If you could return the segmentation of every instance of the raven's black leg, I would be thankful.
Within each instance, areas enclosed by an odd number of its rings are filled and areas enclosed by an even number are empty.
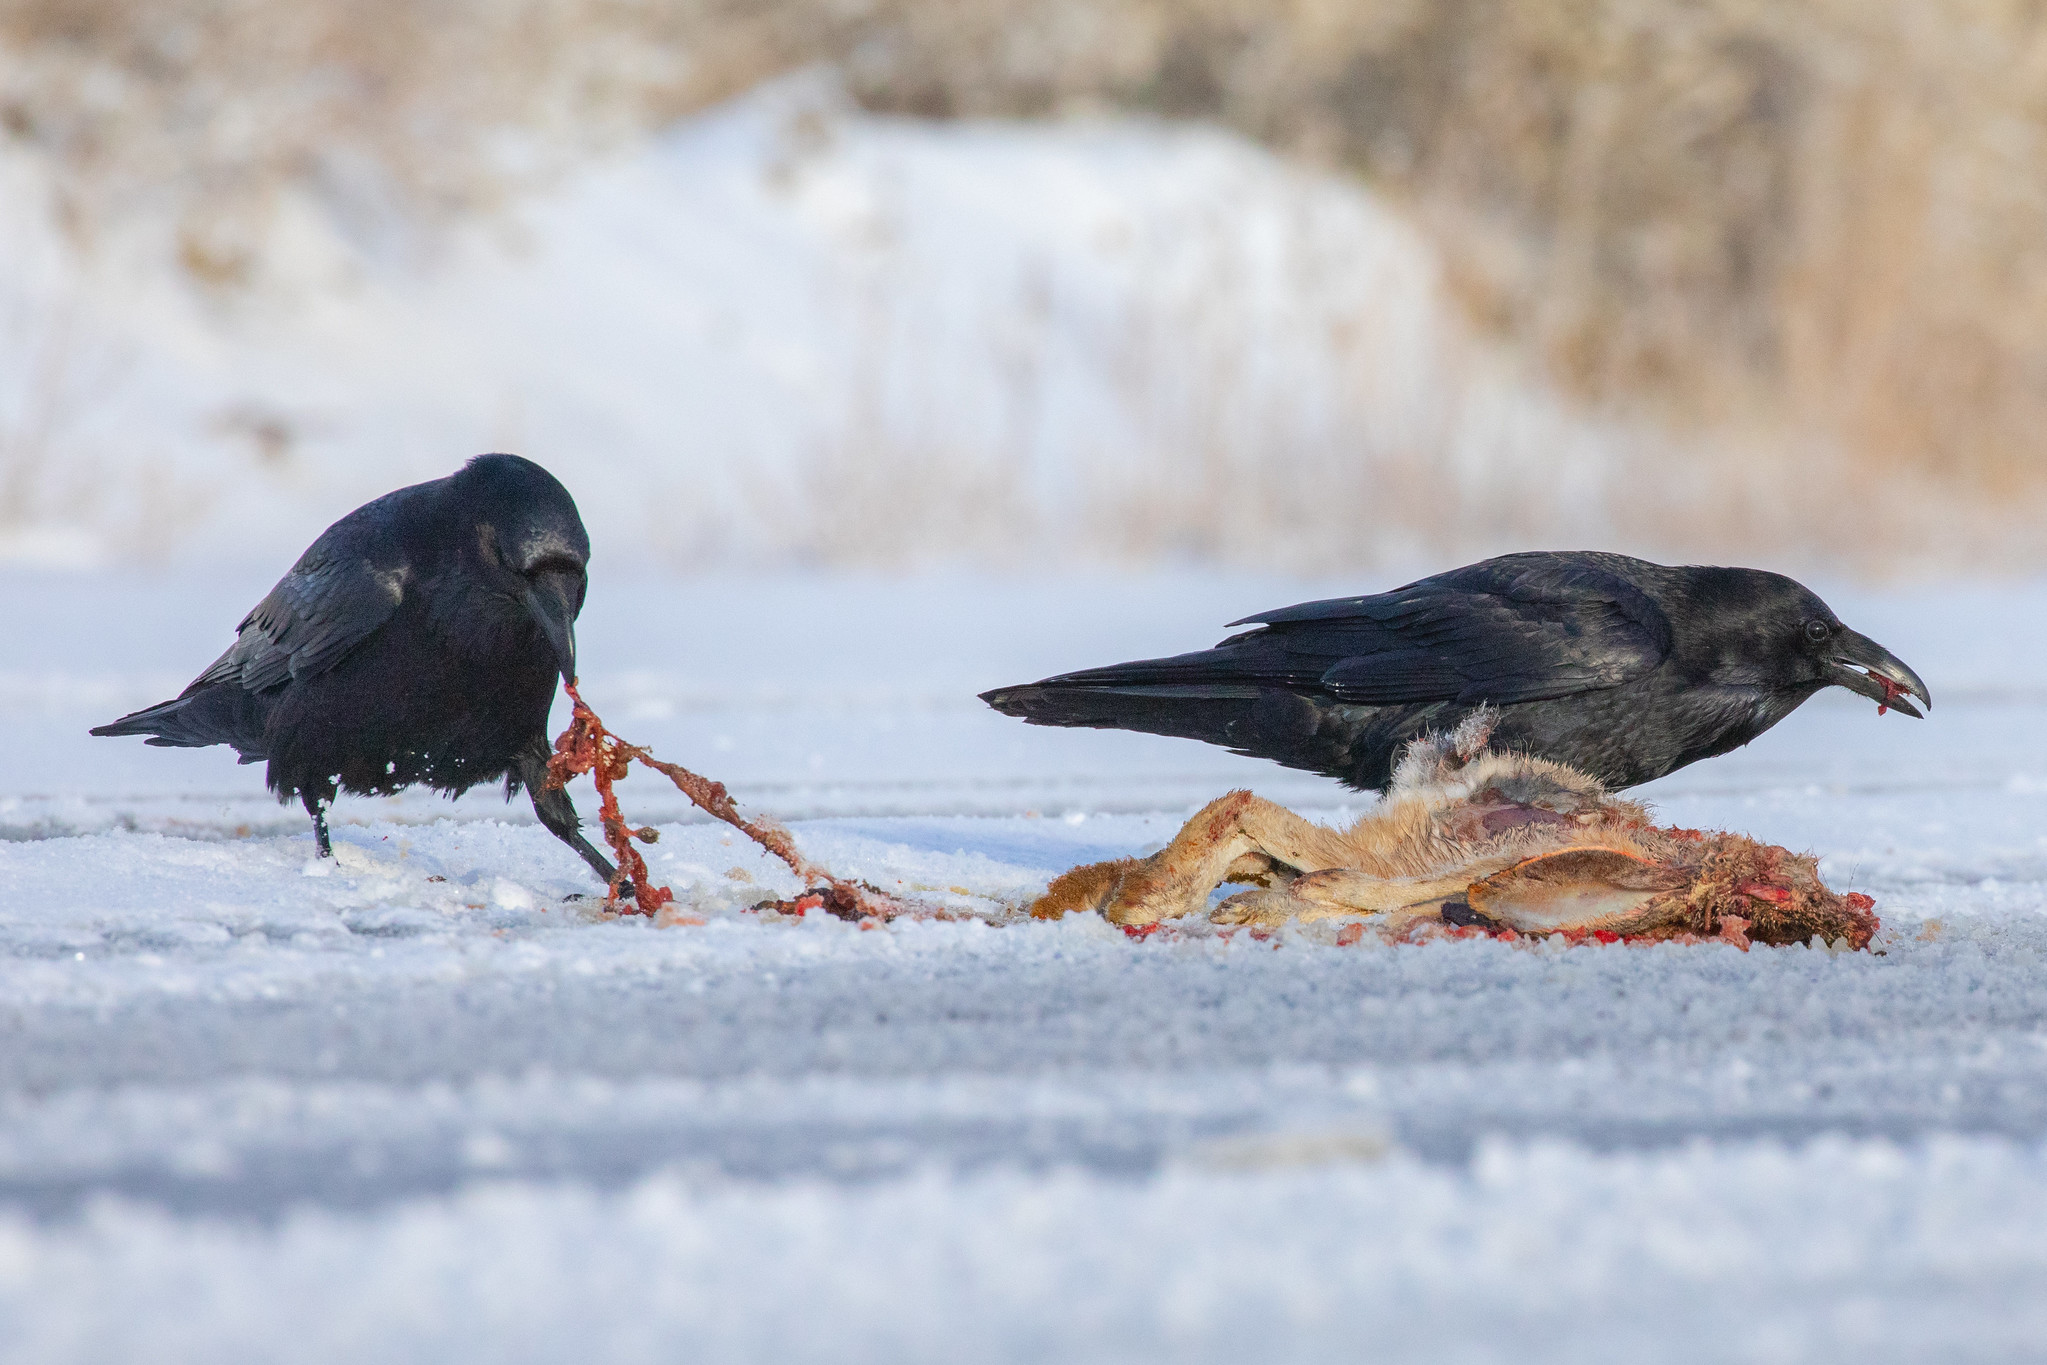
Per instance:
[[[609,888],[618,871],[580,832],[581,821],[565,789],[547,790],[547,762],[546,751],[522,753],[518,763],[519,776],[531,796],[536,815],[544,827],[574,849]],[[620,896],[630,897],[634,890],[629,883],[620,887]]]
[[[303,805],[312,820],[317,847],[317,856],[324,858],[333,856],[329,833],[325,819],[325,813],[335,794],[335,786],[329,782],[302,788],[300,794]]]

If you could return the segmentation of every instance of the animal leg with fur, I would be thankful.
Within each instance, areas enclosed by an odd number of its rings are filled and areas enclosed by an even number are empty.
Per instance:
[[[1388,916],[1395,920],[1438,916],[1445,902],[1463,897],[1474,875],[1483,876],[1509,865],[1513,859],[1497,857],[1441,877],[1383,878],[1353,868],[1333,867],[1298,876],[1279,889],[1247,891],[1231,897],[1218,905],[1210,918],[1217,923],[1273,926],[1290,921],[1308,921],[1366,914]]]
[[[1304,871],[1330,866],[1338,858],[1330,846],[1332,832],[1247,791],[1236,791],[1214,801],[1190,819],[1166,848],[1148,858],[1084,865],[1057,879],[1030,911],[1035,918],[1054,918],[1076,910],[1099,909],[1111,923],[1136,927],[1207,909],[1208,894],[1223,881],[1246,881],[1268,885],[1289,883]]]

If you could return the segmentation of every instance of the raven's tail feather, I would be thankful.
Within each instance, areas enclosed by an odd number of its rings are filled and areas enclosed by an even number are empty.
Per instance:
[[[1185,656],[1059,676],[1037,683],[996,689],[981,695],[994,709],[1036,725],[1120,729],[1202,741],[1294,768],[1324,773],[1364,791],[1384,787],[1399,747],[1433,719],[1435,708],[1350,706],[1328,700],[1315,701],[1287,687],[1249,679],[1193,678]]]
[[[185,714],[189,699],[180,698],[146,708],[90,730],[90,735],[104,737],[147,736],[151,745],[178,747],[202,747],[219,741],[194,733]]]
[[[203,687],[175,699],[154,705],[90,730],[93,736],[147,736],[147,743],[161,747],[204,747],[224,743],[235,746],[244,762],[257,762],[267,757],[263,733],[263,709],[258,699],[236,687]]]
[[[1235,744],[1233,736],[1257,706],[1258,689],[1241,687],[1225,689],[1198,686],[1087,684],[1055,679],[1041,683],[996,689],[980,695],[993,709],[1035,725],[1124,729],[1223,744]],[[1216,695],[1227,690],[1236,695]]]
[[[1197,740],[1241,749],[1254,742],[1255,712],[1272,708],[1272,660],[1264,657],[1266,641],[1257,635],[1230,639],[1217,648],[1169,657],[1133,661],[1058,675],[1033,684],[997,689],[981,695],[996,710],[1037,725],[1123,729]]]

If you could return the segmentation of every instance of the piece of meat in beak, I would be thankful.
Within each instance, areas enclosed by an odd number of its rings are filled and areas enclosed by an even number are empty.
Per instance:
[[[1905,698],[1913,695],[1930,711],[1930,691],[1914,671],[1890,652],[1866,636],[1844,627],[1837,632],[1824,670],[1830,685],[1841,686],[1879,702],[1879,715],[1892,708],[1912,718],[1923,718],[1923,712]]]

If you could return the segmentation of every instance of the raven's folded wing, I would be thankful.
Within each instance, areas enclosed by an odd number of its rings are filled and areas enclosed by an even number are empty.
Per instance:
[[[186,690],[188,694],[206,685],[227,682],[258,693],[288,680],[313,676],[331,668],[388,620],[404,599],[411,568],[385,531],[394,509],[393,500],[415,490],[407,489],[370,503],[328,529],[238,627],[238,640]]]
[[[1503,557],[1377,595],[1316,601],[1256,615],[1231,624],[1259,626],[1200,653],[1085,671],[1048,682],[1103,685],[1152,683],[1180,687],[1267,685],[1322,692],[1342,701],[1373,706],[1440,701],[1506,703],[1544,699],[1616,686],[1656,668],[1671,650],[1671,626],[1661,610],[1631,581],[1589,556],[1530,554]]]

